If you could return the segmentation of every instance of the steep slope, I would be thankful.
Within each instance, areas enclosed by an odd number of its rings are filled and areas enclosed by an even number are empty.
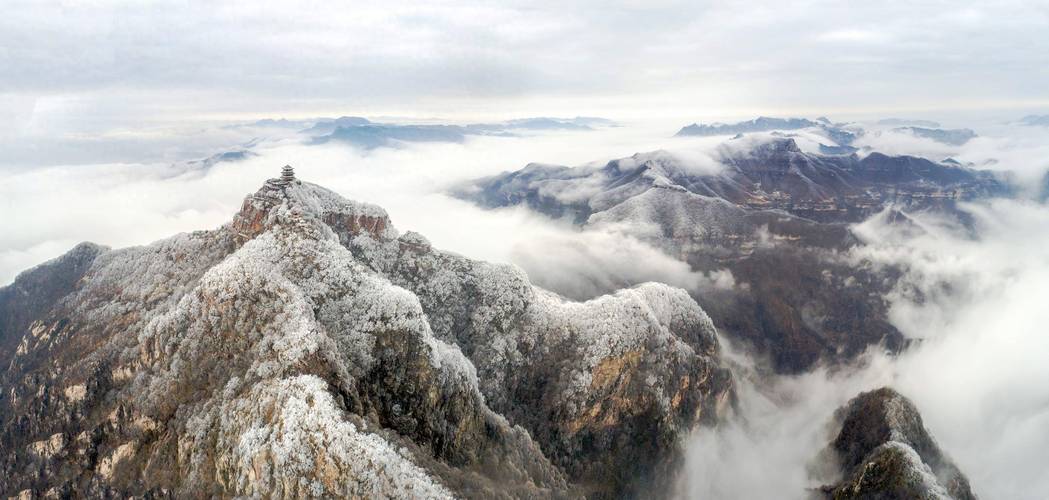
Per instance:
[[[967,479],[940,449],[923,425],[920,414],[910,401],[892,389],[884,388],[861,394],[836,412],[835,419],[840,425],[840,432],[823,453],[835,461],[843,479],[836,484],[822,488],[828,499],[945,499],[972,500],[976,498],[972,492]]]
[[[0,293],[0,311],[22,311],[0,322],[0,340],[17,348],[0,351],[0,447],[3,451],[0,494],[207,496],[526,497],[623,496],[658,483],[676,464],[680,436],[696,424],[714,422],[732,399],[731,380],[718,359],[717,338],[709,318],[685,292],[653,283],[584,303],[571,303],[531,286],[520,271],[436,251],[414,232],[399,237],[382,208],[348,201],[320,187],[296,180],[288,174],[248,197],[233,221],[220,229],[179,235],[148,246],[109,251],[88,244],[22,275]]]
[[[481,388],[491,406],[514,422],[528,428],[554,460],[582,484],[588,495],[603,496],[644,484],[647,491],[663,484],[677,457],[666,450],[675,450],[681,432],[697,422],[713,423],[731,401],[729,375],[717,365],[718,346],[712,322],[685,291],[651,283],[583,303],[571,303],[529,285],[521,270],[472,261],[450,254],[434,252],[420,235],[409,233],[396,241],[383,243],[368,239],[351,241],[351,248],[377,269],[418,296],[436,334],[442,339],[460,346],[477,367]]]

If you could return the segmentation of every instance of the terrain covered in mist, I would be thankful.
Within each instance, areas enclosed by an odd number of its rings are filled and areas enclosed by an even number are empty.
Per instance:
[[[788,139],[801,154],[822,157],[915,156],[945,168],[983,169],[1008,188],[992,196],[961,200],[947,214],[934,210],[907,210],[902,224],[889,207],[846,224],[857,241],[833,253],[843,266],[877,274],[891,268],[893,282],[871,290],[887,303],[887,320],[905,339],[906,348],[890,349],[876,342],[849,359],[820,359],[800,373],[785,373],[770,366],[767,355],[729,332],[719,331],[736,383],[738,410],[726,423],[693,430],[675,490],[683,497],[781,497],[821,486],[811,473],[813,458],[828,441],[827,422],[836,409],[860,392],[890,385],[913,401],[939,445],[968,477],[976,494],[989,498],[1045,498],[1049,493],[1044,451],[1049,448],[1049,339],[1043,331],[1049,315],[1042,303],[1049,294],[1049,209],[1046,205],[1049,129],[1033,118],[1019,116],[992,121],[954,119],[948,123],[878,117],[854,121],[753,121],[689,128],[687,123],[640,123],[574,118],[475,123],[409,122],[395,119],[266,121],[212,125],[172,136],[160,131],[136,138],[98,139],[105,154],[58,158],[53,164],[15,164],[0,190],[8,214],[0,240],[0,283],[10,283],[20,271],[62,254],[83,240],[114,247],[146,244],[174,233],[218,227],[237,211],[244,196],[286,164],[294,165],[298,176],[351,199],[381,205],[400,229],[424,233],[432,246],[475,259],[517,265],[537,287],[580,301],[653,280],[686,290],[698,299],[753,287],[725,266],[702,267],[686,261],[680,248],[660,245],[662,235],[599,217],[582,227],[571,215],[553,216],[523,202],[487,207],[462,196],[464,185],[507,172],[536,172],[555,164],[569,167],[568,172],[596,171],[615,159],[630,165],[654,161],[686,177],[718,176],[726,171],[727,158],[751,157],[764,146]],[[554,198],[567,204],[602,196],[598,178],[582,177],[569,190],[556,191]],[[171,144],[170,160],[135,154],[160,142]],[[127,154],[114,157],[106,141],[115,140]]]

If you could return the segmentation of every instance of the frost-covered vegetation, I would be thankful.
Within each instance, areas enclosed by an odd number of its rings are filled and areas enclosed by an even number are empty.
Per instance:
[[[82,432],[58,461],[86,452],[106,456],[107,475],[90,480],[96,492],[172,491],[183,495],[424,497],[503,491],[532,497],[567,491],[567,480],[613,478],[606,491],[627,491],[630,479],[616,466],[622,457],[651,466],[673,455],[678,435],[700,421],[713,421],[732,388],[719,365],[715,332],[711,321],[685,291],[651,283],[579,304],[532,286],[519,268],[480,262],[432,249],[420,234],[398,235],[380,207],[352,202],[312,184],[271,182],[249,198],[233,222],[217,230],[179,235],[148,246],[101,253],[75,290],[36,323],[37,341],[20,353],[28,373],[31,360],[54,352],[69,359],[61,380],[80,383],[76,400],[59,395],[27,396],[14,404],[34,404],[41,396],[77,410],[50,426]],[[48,481],[67,489],[79,479],[58,474]],[[655,435],[633,433],[636,424],[652,428]],[[646,446],[644,455],[629,456],[633,446]]]

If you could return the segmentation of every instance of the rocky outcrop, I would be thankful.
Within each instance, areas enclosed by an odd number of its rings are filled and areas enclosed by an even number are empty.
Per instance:
[[[583,303],[571,302],[532,286],[520,270],[471,260],[433,249],[421,234],[398,234],[381,208],[350,201],[308,182],[271,180],[246,200],[232,222],[220,229],[179,235],[144,247],[109,251],[88,245],[25,274],[0,293],[0,309],[20,313],[4,318],[2,338],[18,348],[2,351],[0,415],[0,493],[7,495],[349,497],[499,498],[620,497],[651,491],[676,466],[681,436],[697,424],[712,423],[733,403],[732,381],[720,363],[718,341],[711,320],[685,292],[653,283]]]
[[[923,425],[920,414],[910,401],[892,389],[884,388],[858,395],[834,415],[842,428],[823,454],[838,466],[842,479],[836,484],[824,487],[822,491],[826,498],[841,499],[945,499],[972,500],[976,498],[972,492],[967,479],[940,449]]]

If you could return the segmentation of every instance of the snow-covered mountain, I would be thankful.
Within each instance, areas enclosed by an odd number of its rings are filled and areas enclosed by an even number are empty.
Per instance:
[[[147,246],[113,250],[85,243],[59,258],[25,272],[0,292],[0,446],[3,450],[0,492],[5,495],[347,497],[605,497],[659,493],[676,469],[683,435],[696,426],[716,423],[733,406],[733,383],[720,358],[717,334],[709,317],[685,291],[658,284],[645,284],[585,302],[572,302],[531,285],[519,269],[472,260],[433,249],[421,234],[399,234],[381,207],[346,200],[322,187],[299,181],[288,173],[249,196],[231,222],[217,229],[176,235]]]
[[[605,210],[653,187],[674,189],[710,198],[717,198],[748,209],[776,209],[813,220],[831,222],[858,222],[890,205],[915,210],[949,205],[956,201],[1004,193],[1008,188],[989,173],[910,156],[894,156],[872,153],[862,158],[855,155],[821,155],[802,152],[794,139],[769,136],[736,144],[730,140],[719,147],[715,159],[722,168],[712,173],[709,167],[695,168],[687,158],[663,151],[644,153],[612,161],[603,166],[575,168],[532,164],[521,170],[479,180],[461,190],[460,194],[471,198],[486,206],[501,206],[523,202],[536,209],[555,216],[569,215],[580,223],[592,214]]]
[[[725,141],[714,151],[713,166],[667,151],[641,153],[599,166],[573,167],[531,164],[523,169],[473,181],[456,189],[454,194],[488,208],[522,205],[555,218],[568,218],[585,229],[621,232],[642,239],[706,273],[729,271],[740,286],[692,292],[723,334],[744,341],[760,355],[768,357],[777,371],[800,373],[821,360],[850,359],[872,345],[883,345],[892,352],[901,349],[907,341],[888,321],[888,305],[884,297],[894,283],[892,272],[874,271],[867,264],[846,258],[858,242],[848,225],[879,215],[902,224],[908,211],[936,210],[955,214],[958,202],[1009,193],[1010,187],[990,173],[909,156],[867,155],[822,155],[802,152],[793,138],[765,135]]]

